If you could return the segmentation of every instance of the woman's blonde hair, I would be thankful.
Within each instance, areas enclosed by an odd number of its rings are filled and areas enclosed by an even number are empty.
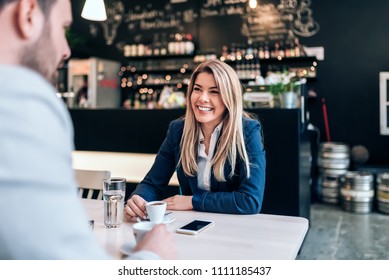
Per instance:
[[[217,181],[225,181],[224,169],[227,159],[232,168],[229,177],[233,176],[238,157],[245,163],[247,177],[250,177],[249,158],[245,147],[242,124],[242,116],[251,117],[243,111],[242,98],[242,86],[236,72],[227,64],[218,60],[210,60],[202,63],[197,67],[192,75],[188,86],[187,95],[187,105],[184,128],[181,140],[181,152],[179,164],[181,164],[186,175],[190,176],[194,176],[198,173],[197,159],[197,155],[199,135],[201,127],[199,122],[196,120],[191,103],[191,97],[195,81],[199,73],[209,73],[213,75],[220,93],[222,101],[226,107],[226,111],[223,120],[223,128],[218,143],[218,147],[211,162],[211,166],[215,177]]]

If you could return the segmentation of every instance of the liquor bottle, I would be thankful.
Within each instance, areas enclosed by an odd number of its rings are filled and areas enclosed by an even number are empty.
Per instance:
[[[137,46],[136,44],[132,44],[130,47],[130,56],[137,56]]]
[[[264,52],[264,57],[265,59],[269,59],[270,57],[270,52],[268,42],[265,43]]]
[[[138,44],[137,47],[138,50],[137,51],[138,56],[144,56],[145,54],[145,45],[143,44]]]
[[[247,59],[246,54],[247,56],[247,51],[246,47],[242,44],[240,48],[241,54],[241,59]]]
[[[244,56],[242,52],[243,49],[242,49],[240,44],[236,44],[236,58],[237,60],[241,60]]]
[[[258,52],[258,56],[260,59],[264,59],[265,58],[265,54],[263,45],[261,44],[260,44]]]
[[[183,53],[182,40],[182,34],[178,33],[176,33],[175,36],[175,47],[174,54],[181,54]]]
[[[290,56],[291,58],[291,54],[290,45],[287,43],[285,43],[285,57],[289,58]]]
[[[147,108],[147,93],[144,93],[140,94],[140,108],[143,109]]]
[[[189,33],[185,35],[185,40],[186,38],[185,45],[185,54],[187,54],[192,55],[194,52],[195,48],[193,40],[193,38],[192,34]]]
[[[249,43],[248,48],[247,46],[245,58],[248,59],[253,59],[254,55],[253,54],[254,50],[253,52],[253,47],[251,43]]]
[[[152,45],[150,44],[146,44],[145,47],[145,54],[146,56],[150,56],[153,55]]]
[[[295,49],[295,45],[293,40],[290,44],[290,57],[296,57]]]
[[[222,56],[224,59],[225,61],[228,57],[228,49],[226,45],[223,45],[222,50]]]
[[[304,56],[304,52],[298,38],[296,36],[295,39],[295,56],[298,57]]]
[[[249,79],[250,77],[250,67],[249,62],[245,60],[242,64],[243,79]]]
[[[134,104],[133,108],[136,109],[140,109],[140,103],[139,94],[138,91],[135,95],[134,100]]]
[[[271,51],[271,58],[278,58],[279,54],[279,49],[280,47],[278,42],[276,42],[273,49]]]
[[[161,44],[160,55],[165,55],[167,54],[167,50],[168,46],[167,47],[166,33],[163,33],[162,36]]]
[[[153,97],[152,94],[147,94],[147,106],[146,104],[147,109],[151,109],[150,110],[154,109],[154,104],[152,98]]]
[[[253,58],[257,58],[258,56],[258,50],[259,50],[256,43],[255,45],[254,43],[253,48]]]
[[[230,53],[230,60],[235,60],[236,56],[236,51],[235,44],[233,43],[231,44]]]
[[[279,55],[282,59],[283,58],[285,57],[285,48],[283,42],[280,42],[280,46]]]
[[[256,77],[260,77],[261,75],[260,66],[260,62],[258,58],[256,58],[255,61],[255,65]]]
[[[152,97],[153,107],[154,109],[158,108],[157,97],[158,99],[158,93],[156,90],[152,93]]]
[[[157,55],[156,56],[160,55],[160,53],[161,43],[159,42],[158,35],[157,33],[154,34],[153,49],[153,55]]]
[[[124,46],[124,56],[127,57],[131,56],[131,46],[127,44]]]
[[[241,62],[242,61],[238,61],[236,64],[236,72],[239,79],[243,79],[242,69]]]

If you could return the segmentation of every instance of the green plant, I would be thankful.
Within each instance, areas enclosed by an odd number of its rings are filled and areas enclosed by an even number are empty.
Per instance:
[[[290,91],[295,92],[296,92],[297,88],[297,83],[299,80],[294,73],[285,72],[281,73],[282,72],[278,72],[274,73],[270,73],[266,79],[266,83],[270,86],[270,92],[274,95],[278,95],[282,93]]]
[[[85,38],[75,33],[71,29],[67,29],[66,32],[66,38],[68,42],[70,48],[72,49],[77,46],[83,45],[85,42]]]

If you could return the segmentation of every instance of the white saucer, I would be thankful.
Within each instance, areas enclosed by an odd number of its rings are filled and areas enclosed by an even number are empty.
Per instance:
[[[132,240],[131,242],[123,244],[120,248],[120,252],[123,254],[128,256],[128,255],[132,254],[133,249],[135,248],[136,244],[135,240]]]
[[[162,222],[164,224],[169,224],[173,222],[176,218],[173,213],[170,212],[170,213],[165,214],[164,218]],[[137,220],[137,222],[150,221],[149,219],[142,219],[138,217]]]

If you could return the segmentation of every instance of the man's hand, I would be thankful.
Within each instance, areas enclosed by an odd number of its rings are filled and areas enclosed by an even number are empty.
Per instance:
[[[166,225],[160,224],[154,227],[149,233],[147,233],[134,249],[134,252],[142,250],[150,251],[158,255],[163,259],[176,259],[176,247],[173,240],[173,234],[167,230]]]

